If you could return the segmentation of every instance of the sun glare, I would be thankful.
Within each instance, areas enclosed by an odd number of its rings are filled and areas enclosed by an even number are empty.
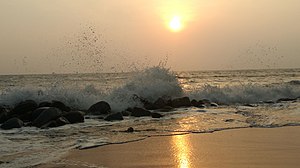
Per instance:
[[[181,30],[183,26],[181,20],[179,16],[175,16],[170,20],[169,24],[169,28],[174,32],[177,32]]]

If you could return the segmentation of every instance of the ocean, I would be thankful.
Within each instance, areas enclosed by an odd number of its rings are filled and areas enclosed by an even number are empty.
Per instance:
[[[0,130],[0,167],[29,167],[58,159],[72,149],[84,149],[104,145],[124,143],[141,140],[153,136],[164,136],[176,134],[201,133],[207,133],[229,129],[256,127],[265,127],[263,128],[300,125],[300,69],[248,70],[214,71],[196,71],[176,72],[161,66],[154,66],[133,72],[123,73],[65,74],[29,75],[0,75],[0,105],[12,106],[24,100],[33,100],[37,102],[56,100],[61,101],[74,109],[85,110],[98,101],[106,101],[111,105],[112,111],[119,112],[131,107],[142,107],[142,103],[134,99],[134,95],[152,102],[161,97],[169,97],[174,98],[186,96],[196,100],[207,99],[219,106],[208,106],[204,108],[192,107],[177,108],[169,112],[158,112],[165,115],[161,118],[142,117],[138,118],[127,116],[121,121],[109,122],[94,116],[86,116],[84,123],[72,124],[54,128],[42,129],[31,127],[25,127],[8,130]],[[130,127],[135,128],[133,133],[125,132]],[[57,164],[64,162],[60,159]],[[66,163],[70,164],[83,164],[81,163]]]

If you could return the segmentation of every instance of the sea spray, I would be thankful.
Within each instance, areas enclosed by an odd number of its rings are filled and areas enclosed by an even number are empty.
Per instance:
[[[135,95],[142,98],[152,102],[161,97],[165,96],[174,97],[180,96],[184,93],[176,77],[175,73],[168,69],[162,66],[154,66],[140,71],[136,71],[132,78],[124,85],[112,91],[107,100],[112,103],[113,109],[118,110],[124,109],[126,107],[131,107],[140,105],[141,102],[137,101],[133,99]]]
[[[38,102],[56,100],[62,101],[73,108],[80,109],[88,109],[91,104],[98,102],[96,101],[104,100],[110,103],[113,111],[120,111],[132,106],[140,106],[141,102],[133,97],[136,96],[144,98],[150,101],[154,101],[158,98],[164,96],[176,97],[182,95],[183,91],[178,81],[174,72],[160,65],[155,66],[136,71],[131,73],[130,77],[123,79],[123,83],[110,89],[100,88],[92,84],[86,83],[84,87],[75,83],[67,85],[62,82],[56,82],[50,87],[36,86],[28,86],[24,87],[22,86],[10,88],[2,92],[0,103],[3,104],[13,106],[19,102],[30,99]]]

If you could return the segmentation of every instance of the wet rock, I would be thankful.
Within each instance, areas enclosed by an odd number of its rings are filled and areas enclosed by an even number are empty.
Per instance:
[[[53,121],[50,121],[45,124],[39,127],[42,129],[51,128],[58,127],[58,126],[55,120],[51,120]]]
[[[22,114],[26,113],[30,111],[34,111],[38,106],[36,102],[32,100],[27,100],[22,102],[21,102],[15,106],[13,110],[11,111],[15,114]]]
[[[174,108],[170,106],[165,106],[162,108],[158,110],[161,112],[169,112],[174,110]]]
[[[152,118],[160,118],[164,116],[158,113],[152,112],[154,113],[151,113]]]
[[[206,108],[206,106],[202,104],[201,104],[196,107],[200,108]]]
[[[123,116],[130,116],[131,114],[132,113],[126,110],[121,112]]]
[[[132,111],[131,116],[138,117],[147,116],[151,116],[151,112],[142,108],[141,108],[136,107],[132,109]]]
[[[54,100],[53,99],[51,106],[51,107],[55,107],[61,110],[62,111],[68,112],[72,109],[71,108],[67,106],[62,102]]]
[[[55,123],[57,127],[62,126],[67,124],[71,124],[70,123],[65,117],[59,117],[59,118],[55,120]]]
[[[168,105],[166,104],[168,103],[165,99],[161,98],[159,98],[153,103],[156,109],[160,109]]]
[[[17,117],[23,121],[24,122],[29,122],[33,120],[31,120],[32,112],[33,111],[28,111],[28,112],[21,114],[20,113]]]
[[[298,99],[292,98],[281,98],[276,101],[277,103],[281,102],[290,101],[296,101]]]
[[[39,106],[37,107],[52,107],[52,103],[47,101],[39,103]]]
[[[0,107],[0,124],[4,122],[8,119],[8,111],[5,107],[1,106]]]
[[[77,111],[73,111],[69,112],[63,115],[63,117],[67,119],[71,124],[77,123],[81,123],[84,122],[84,116],[83,112]]]
[[[134,132],[134,128],[130,127],[125,131],[130,133]]]
[[[144,104],[144,108],[148,110],[155,110],[156,108],[153,103],[147,102],[145,103]]]
[[[1,128],[6,130],[16,128],[20,128],[24,125],[23,121],[15,117],[13,118],[12,118],[8,120],[1,125]]]
[[[101,101],[93,105],[88,109],[88,113],[93,115],[97,115],[108,114],[111,112],[111,108],[109,104],[108,103],[104,101]]]
[[[123,116],[121,112],[116,112],[118,113],[114,113],[110,114],[104,118],[104,120],[109,121],[123,120]]]
[[[189,97],[184,97],[180,98],[177,98],[172,100],[172,107],[178,108],[179,107],[187,107],[191,106],[191,103]]]
[[[198,105],[208,105],[212,102],[211,101],[207,99],[203,99],[198,101]]]
[[[60,117],[62,113],[62,111],[60,109],[53,107],[50,108],[45,110],[41,112],[41,113],[33,122],[33,126],[40,127],[41,127],[47,123],[52,120],[54,120]]]
[[[191,105],[195,107],[198,107],[198,101],[194,99],[191,101]]]
[[[233,122],[235,120],[233,119],[226,119],[225,122]]]
[[[51,107],[40,107],[38,108],[31,113],[31,121],[33,121],[45,110],[49,109]]]
[[[218,104],[213,102],[209,104],[211,105],[209,106],[214,107],[218,107]]]

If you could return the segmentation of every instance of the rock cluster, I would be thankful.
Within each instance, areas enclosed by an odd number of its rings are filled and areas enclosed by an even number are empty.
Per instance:
[[[102,101],[98,102],[94,104],[87,110],[79,111],[71,108],[66,105],[62,102],[54,100],[50,102],[43,102],[39,103],[39,104],[32,100],[23,101],[16,105],[12,108],[5,106],[0,106],[0,120],[1,128],[4,129],[20,128],[24,126],[32,126],[40,128],[46,128],[62,126],[67,124],[71,124],[84,122],[84,115],[94,115],[98,116],[98,119],[103,119],[107,121],[114,121],[123,120],[124,116],[141,117],[145,117],[160,118],[164,116],[162,113],[171,111],[175,108],[195,106],[196,107],[203,108],[207,106],[211,106],[214,107],[218,105],[207,100],[199,100],[201,101],[192,100],[191,102],[189,97],[181,97],[173,99],[169,98],[158,98],[155,102],[150,102],[145,99],[139,98],[143,101],[140,101],[145,105],[142,107],[135,107],[129,108],[121,112],[112,112],[109,103]]]
[[[19,128],[25,126],[34,126],[40,128],[45,128],[62,126],[67,124],[71,124],[75,123],[84,122],[84,112],[73,110],[60,101],[42,102],[39,104],[32,100],[27,100],[21,102],[12,108],[4,106],[0,106],[0,124],[2,129],[6,129]]]

